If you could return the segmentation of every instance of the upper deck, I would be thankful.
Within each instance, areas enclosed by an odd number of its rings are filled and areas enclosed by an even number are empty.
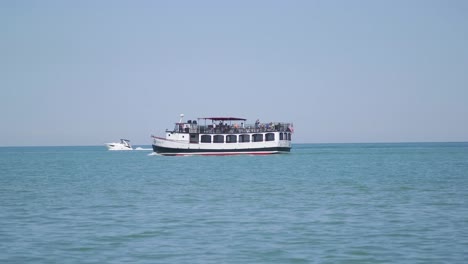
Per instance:
[[[212,134],[232,134],[251,133],[274,132],[293,132],[293,124],[285,122],[269,122],[263,123],[258,120],[254,123],[246,123],[244,118],[228,117],[208,117],[204,118],[199,118],[196,120],[189,120],[183,123],[182,119],[176,123],[173,130],[166,130],[166,132],[181,133],[189,133]]]

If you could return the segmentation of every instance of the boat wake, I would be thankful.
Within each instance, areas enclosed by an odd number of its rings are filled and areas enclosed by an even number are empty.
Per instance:
[[[138,147],[133,150],[147,151],[154,150],[151,148],[146,148]]]

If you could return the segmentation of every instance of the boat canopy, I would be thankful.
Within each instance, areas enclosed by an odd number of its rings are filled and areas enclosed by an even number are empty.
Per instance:
[[[205,117],[201,118],[197,118],[200,119],[208,120],[219,121],[245,121],[248,119],[233,117]]]

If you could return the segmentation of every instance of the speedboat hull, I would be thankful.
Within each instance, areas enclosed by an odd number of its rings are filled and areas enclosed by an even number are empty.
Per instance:
[[[120,150],[118,151],[125,150],[133,150],[133,149],[129,142],[131,141],[125,139],[121,139],[121,142],[119,143],[116,142],[112,143],[106,143],[106,148],[107,146],[108,150]]]

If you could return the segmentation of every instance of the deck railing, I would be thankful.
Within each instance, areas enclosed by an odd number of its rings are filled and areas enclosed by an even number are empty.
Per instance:
[[[246,124],[227,124],[219,125],[221,124],[211,125],[190,124],[188,123],[180,124],[176,125],[175,130],[168,130],[165,132],[180,132],[191,133],[214,134],[232,134],[251,133],[274,132],[292,132],[292,123],[272,122],[270,123]]]

